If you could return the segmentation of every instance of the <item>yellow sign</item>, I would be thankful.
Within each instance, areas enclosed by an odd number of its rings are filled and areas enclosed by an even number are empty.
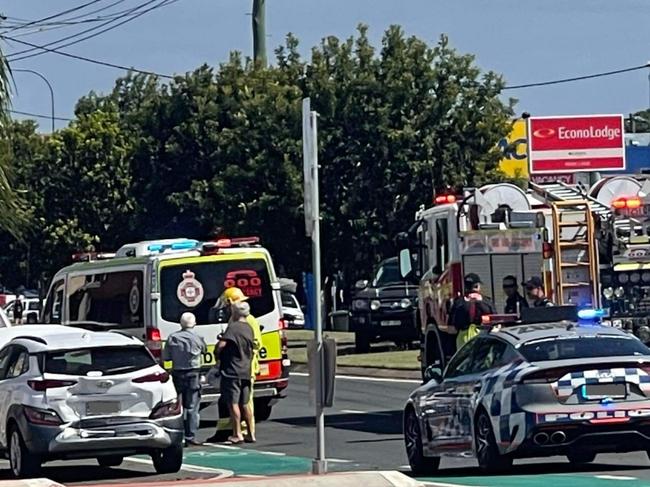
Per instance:
[[[498,145],[504,155],[498,167],[508,176],[515,178],[528,177],[527,136],[526,121],[519,119],[514,122],[512,130],[509,136],[501,140]]]

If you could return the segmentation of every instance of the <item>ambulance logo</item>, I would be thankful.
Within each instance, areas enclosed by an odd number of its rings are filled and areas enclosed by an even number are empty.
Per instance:
[[[201,303],[204,297],[204,290],[202,285],[199,281],[195,279],[195,274],[189,270],[182,274],[183,279],[177,289],[177,298],[185,307],[196,307]]]
[[[133,281],[131,290],[129,296],[129,304],[130,310],[132,315],[136,315],[138,313],[140,306],[140,293],[138,285],[138,281],[136,277]]]

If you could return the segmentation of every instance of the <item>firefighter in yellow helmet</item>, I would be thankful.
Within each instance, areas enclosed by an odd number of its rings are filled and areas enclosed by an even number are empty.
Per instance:
[[[254,342],[253,355],[251,365],[251,392],[249,402],[249,406],[253,412],[253,388],[256,375],[260,373],[259,356],[259,352],[262,346],[262,341],[261,328],[256,318],[250,312],[250,305],[246,302],[248,298],[238,287],[232,287],[226,289],[216,303],[214,309],[217,310],[225,310],[229,322],[236,316],[238,320],[243,316],[252,329],[254,337]],[[228,407],[221,399],[218,404],[219,414],[219,418],[215,434],[206,442],[216,442],[225,440],[233,429],[228,411]],[[255,423],[253,418],[250,424],[249,431],[243,431],[248,440],[255,441]],[[244,430],[246,425],[241,425]]]

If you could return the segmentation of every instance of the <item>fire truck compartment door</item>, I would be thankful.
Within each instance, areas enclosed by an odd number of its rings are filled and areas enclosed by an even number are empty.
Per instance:
[[[522,293],[521,283],[533,276],[541,276],[543,268],[543,256],[541,252],[526,254],[501,254],[467,255],[462,257],[463,274],[475,273],[481,278],[484,295],[489,296],[493,301],[498,313],[504,312],[506,297],[502,285],[504,277],[511,275],[516,277],[520,287],[519,292]]]

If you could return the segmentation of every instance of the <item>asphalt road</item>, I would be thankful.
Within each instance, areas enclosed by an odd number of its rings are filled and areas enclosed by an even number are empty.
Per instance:
[[[290,382],[289,397],[275,407],[271,420],[258,424],[258,444],[240,447],[221,445],[207,445],[186,450],[185,469],[177,475],[157,476],[145,459],[128,460],[118,469],[99,469],[93,461],[75,462],[59,462],[46,466],[43,476],[68,484],[103,484],[132,483],[214,477],[220,468],[231,470],[240,476],[287,474],[307,472],[315,452],[314,407],[309,403],[308,380],[304,375],[293,375]],[[405,399],[417,383],[392,380],[372,380],[341,377],[337,380],[335,406],[327,411],[326,424],[327,456],[332,470],[394,469],[408,472],[401,431],[401,409]],[[650,462],[644,453],[617,455],[599,455],[593,464],[578,468],[569,464],[563,457],[537,460],[517,461],[510,475],[489,477],[480,475],[474,460],[460,457],[443,459],[440,471],[434,481],[467,486],[546,487],[550,482],[555,487],[606,487],[623,484],[628,487],[650,486]],[[10,477],[5,462],[0,462],[0,480]],[[211,428],[202,428],[200,438],[207,438],[213,432]]]

